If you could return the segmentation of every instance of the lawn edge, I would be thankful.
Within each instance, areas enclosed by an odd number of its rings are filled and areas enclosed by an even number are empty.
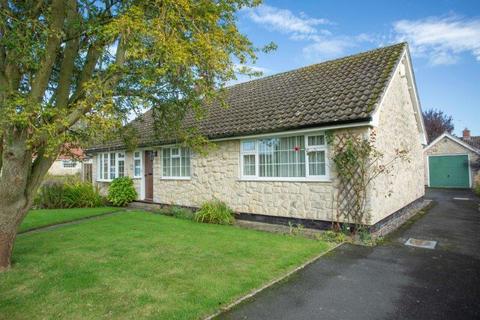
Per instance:
[[[284,274],[277,277],[258,288],[254,289],[248,293],[238,298],[226,306],[221,308],[212,314],[201,319],[204,320],[211,320],[232,309],[243,302],[253,297],[259,293],[288,278],[316,261],[323,256],[337,248],[346,242],[342,242],[334,245],[325,251],[311,258],[302,264],[298,266]]]
[[[47,229],[58,226],[59,227],[63,225],[69,225],[75,222],[79,221],[88,220],[100,217],[114,214],[119,212],[123,212],[127,210],[122,209],[118,209],[118,210],[111,211],[98,214],[84,217],[76,219],[66,220],[61,222],[48,224],[36,227],[18,232],[17,231],[17,235],[26,234],[34,232],[40,231],[43,229]]]

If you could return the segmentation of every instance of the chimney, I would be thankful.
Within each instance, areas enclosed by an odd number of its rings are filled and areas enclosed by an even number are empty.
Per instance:
[[[463,131],[463,139],[470,139],[470,129],[469,131],[466,127]]]

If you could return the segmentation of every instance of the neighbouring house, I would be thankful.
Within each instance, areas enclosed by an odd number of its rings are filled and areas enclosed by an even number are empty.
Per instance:
[[[66,146],[62,150],[60,154],[49,169],[48,174],[57,176],[76,175],[81,175],[83,171],[83,163],[89,161],[85,156],[84,152],[81,148],[71,147]]]
[[[366,223],[373,226],[384,222],[406,207],[419,202],[424,197],[424,182],[423,146],[426,142],[424,126],[407,43],[402,43],[238,84],[227,88],[226,101],[228,108],[215,105],[208,108],[206,116],[198,120],[191,116],[184,118],[184,127],[194,127],[216,144],[216,148],[205,156],[194,153],[170,138],[156,138],[151,110],[130,123],[138,132],[138,149],[128,153],[121,139],[93,146],[87,150],[95,158],[93,168],[95,184],[105,191],[112,179],[122,176],[133,177],[140,200],[183,206],[197,207],[207,200],[214,198],[224,201],[242,217],[283,223],[289,219],[299,219],[320,225],[330,225],[335,216],[336,174],[331,160],[332,148],[327,142],[326,133],[337,134],[349,132],[369,137],[372,132],[376,133],[375,145],[384,155],[385,162],[394,157],[397,149],[408,149],[411,161],[399,162],[390,175],[377,177],[368,192],[367,206],[371,216]],[[388,190],[392,191],[391,197],[387,196]]]
[[[455,136],[446,132],[430,143],[425,149],[425,184],[430,187],[445,188],[472,188],[476,183],[480,183],[480,177],[478,169],[475,165],[479,160],[480,156],[480,136],[470,136],[470,130],[465,129],[461,138]]]

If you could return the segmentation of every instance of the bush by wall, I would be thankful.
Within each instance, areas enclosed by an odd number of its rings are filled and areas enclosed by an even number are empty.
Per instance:
[[[170,208],[170,211],[171,215],[175,217],[180,219],[193,220],[195,216],[195,214],[192,210],[185,208],[174,206]]]
[[[195,221],[204,223],[221,224],[225,225],[228,224],[233,224],[235,220],[234,218],[234,214],[233,210],[228,207],[225,203],[218,200],[215,200],[206,202],[201,206],[200,210],[196,212],[195,217]]]
[[[117,178],[113,180],[109,187],[107,199],[115,206],[125,206],[129,203],[133,201],[137,198],[137,193],[134,187],[133,180],[128,177],[120,177],[122,178]]]
[[[69,208],[96,207],[104,205],[104,201],[98,191],[91,183],[83,182],[72,182],[46,181],[40,188],[34,201],[34,206],[38,208],[52,209],[55,208]]]

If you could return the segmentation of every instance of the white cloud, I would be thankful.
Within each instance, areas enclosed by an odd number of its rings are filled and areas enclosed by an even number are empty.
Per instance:
[[[249,18],[256,23],[261,24],[270,29],[282,32],[283,33],[291,33],[308,34],[317,33],[316,26],[329,23],[329,21],[325,19],[310,18],[304,13],[302,13],[298,16],[294,15],[290,10],[278,8],[266,5],[261,5],[253,9],[246,9]]]
[[[437,17],[433,17],[417,20],[401,20],[394,23],[393,25],[397,41],[408,41],[411,46],[413,54],[426,57],[428,58],[431,64],[436,65],[454,64],[458,61],[460,53],[470,53],[480,62],[480,19],[468,20],[455,16],[441,18]]]
[[[337,57],[345,53],[348,48],[357,46],[360,43],[368,42],[373,43],[375,38],[370,35],[363,33],[356,36],[348,36],[336,35],[326,27],[331,27],[334,23],[325,18],[312,18],[301,12],[297,15],[290,10],[278,8],[266,5],[262,5],[253,9],[245,9],[246,15],[252,21],[272,31],[277,31],[287,35],[290,40],[307,42],[303,49],[305,58],[316,61]]]
[[[249,71],[256,72],[260,72],[266,74],[270,73],[270,69],[264,67],[252,65],[239,64],[235,64],[234,67],[235,71],[238,72],[242,70],[243,69],[248,69]]]
[[[335,57],[340,55],[346,51],[347,49],[356,45],[354,42],[347,39],[335,38],[337,39],[328,39],[319,37],[311,44],[303,48],[303,52],[308,58],[313,59],[318,59]]]

